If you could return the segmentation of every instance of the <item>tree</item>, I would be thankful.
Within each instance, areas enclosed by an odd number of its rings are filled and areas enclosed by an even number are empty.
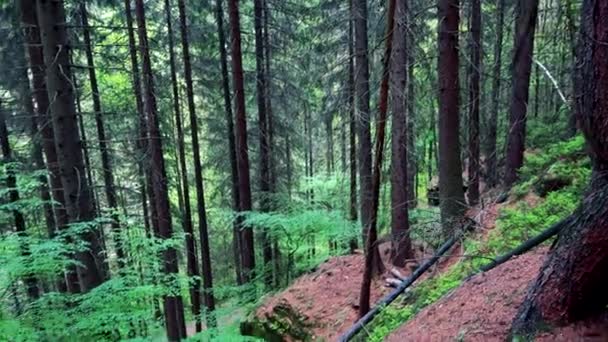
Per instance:
[[[224,14],[222,6],[222,0],[216,0],[216,17],[218,33],[218,38],[220,54],[220,61],[222,77],[222,90],[227,129],[227,133],[231,171],[232,208],[236,213],[239,208],[239,187],[237,162],[235,146],[235,138],[233,116],[230,91],[230,82],[228,73],[228,69],[226,45],[226,41],[224,27]],[[236,280],[237,284],[241,285],[243,281],[241,269],[240,251],[240,236],[239,227],[236,221],[233,225],[233,245]]]
[[[208,326],[214,327],[216,323],[212,313],[215,309],[215,299],[213,293],[213,286],[207,220],[204,192],[203,179],[203,172],[200,157],[200,151],[198,133],[198,124],[195,107],[189,44],[187,21],[184,0],[178,0],[182,49],[184,64],[184,72],[185,76],[188,108],[189,111],[194,164],[195,180],[198,206],[197,205],[202,268],[204,304],[208,312],[207,319]]]
[[[439,31],[439,55],[438,60],[439,100],[439,187],[441,218],[444,234],[447,236],[451,235],[455,222],[463,215],[465,206],[462,182],[462,171],[459,134],[460,121],[459,110],[459,67],[458,44],[459,12],[459,0],[438,0]]]
[[[497,133],[498,117],[500,105],[501,81],[502,53],[505,0],[496,0],[496,11],[497,15],[496,22],[496,40],[494,44],[494,56],[492,78],[491,103],[491,110],[490,117],[488,121],[488,132],[486,160],[486,174],[487,176],[486,183],[489,188],[495,187],[498,183],[497,160]]]
[[[355,78],[355,89],[356,99],[358,100],[356,120],[359,146],[359,179],[360,185],[359,189],[360,213],[361,222],[363,230],[363,243],[367,244],[368,236],[372,223],[373,205],[372,162],[372,150],[370,122],[371,122],[370,107],[369,70],[367,26],[367,14],[368,12],[366,0],[353,0],[354,32]],[[372,265],[376,266],[372,273],[377,275],[382,269],[382,265],[377,245],[371,243]],[[359,312],[364,312],[361,308]]]
[[[608,214],[608,179],[605,172],[608,166],[608,145],[605,140],[608,135],[608,99],[603,91],[608,87],[608,48],[604,43],[608,38],[608,23],[605,19],[608,15],[608,7],[606,1],[584,0],[582,10],[581,28],[577,61],[577,118],[586,139],[590,158],[592,162],[592,172],[589,188],[578,208],[573,214],[560,223],[561,231],[536,279],[528,290],[525,299],[514,320],[511,332],[513,336],[524,335],[532,336],[543,324],[566,324],[604,310],[608,299],[604,290],[608,284],[605,275],[608,270],[608,243],[606,237],[606,218]]]
[[[370,290],[372,277],[377,274],[381,274],[384,270],[384,266],[380,257],[377,245],[377,231],[378,211],[380,199],[380,194],[381,178],[383,158],[388,105],[390,66],[391,61],[395,15],[396,0],[389,0],[388,4],[387,17],[386,45],[383,63],[383,74],[380,89],[379,107],[376,128],[376,139],[375,143],[376,157],[374,161],[372,179],[372,195],[371,204],[372,208],[367,238],[365,242],[365,265],[361,289],[360,300],[359,316],[362,317],[369,311],[370,303]]]
[[[136,0],[135,10],[138,29],[139,47],[142,60],[143,100],[144,110],[146,114],[148,139],[147,144],[150,151],[150,177],[152,181],[152,191],[154,195],[154,200],[153,204],[156,210],[159,237],[166,240],[171,238],[173,234],[167,184],[165,165],[162,142],[160,131],[153,74],[151,66],[145,15],[143,0]],[[171,341],[176,341],[186,336],[183,306],[180,295],[171,293],[164,296],[164,310],[167,338]],[[176,250],[172,247],[167,247],[162,251],[163,272],[169,277],[167,286],[177,287],[175,276],[178,274],[178,263]]]
[[[406,107],[411,99],[405,97],[407,78],[406,72],[407,70],[408,42],[407,0],[397,0],[395,12],[395,32],[393,36],[390,76],[390,85],[392,109],[391,151],[391,233],[392,237],[391,254],[391,262],[398,267],[403,267],[407,259],[412,258],[412,248],[409,234],[408,191],[413,185],[408,182],[408,130],[406,124],[408,120]]]
[[[66,229],[68,222],[67,213],[65,209],[65,202],[59,168],[57,152],[54,141],[54,132],[49,111],[49,100],[46,87],[44,58],[38,23],[36,4],[34,0],[20,0],[21,27],[23,31],[27,62],[31,76],[30,81],[31,101],[36,104],[34,108],[36,117],[36,130],[40,133],[42,144],[42,150],[46,162],[46,166],[49,176],[49,183],[51,190],[51,198],[56,203],[53,207],[54,227],[51,237],[55,236],[57,230]],[[63,282],[57,282],[60,290],[72,293],[79,292],[78,276],[75,268],[71,267],[67,271]]]
[[[229,7],[230,29],[232,41],[231,55],[232,59],[232,68],[235,105],[236,124],[235,129],[235,144],[237,160],[239,187],[239,198],[240,202],[239,209],[242,213],[251,210],[251,195],[248,152],[247,141],[247,125],[246,118],[243,73],[239,8],[238,0],[228,0]],[[248,282],[252,279],[255,263],[253,232],[251,227],[242,227],[241,232],[241,257],[243,276],[243,281]]]
[[[357,169],[356,130],[356,93],[354,75],[354,27],[353,23],[354,19],[353,4],[353,0],[349,0],[349,25],[348,48],[349,63],[348,66],[348,88],[349,110],[349,156],[350,178],[350,193],[349,200],[350,212],[349,217],[351,221],[356,222],[357,218]],[[357,239],[353,238],[350,242],[349,247],[352,254],[357,247]]]
[[[263,213],[269,211],[269,197],[271,183],[270,164],[270,148],[267,115],[267,100],[268,90],[266,82],[266,77],[264,49],[264,36],[263,32],[264,20],[264,5],[262,0],[254,0],[254,18],[255,40],[256,68],[256,83],[258,114],[259,140],[259,159],[260,165],[259,170],[260,190],[261,194],[260,203],[260,209]],[[272,247],[271,242],[266,230],[263,229],[260,236],[264,266],[264,281],[267,286],[272,285],[272,273],[269,272],[272,261]]]
[[[188,180],[188,171],[186,163],[186,158],[184,136],[182,124],[181,109],[179,99],[179,95],[174,48],[173,34],[171,14],[171,5],[170,0],[165,0],[165,11],[168,33],[171,80],[172,85],[173,103],[173,107],[177,132],[177,141],[179,158],[180,172],[183,196],[182,224],[185,235],[186,249],[187,271],[189,277],[193,277],[190,284],[190,294],[192,309],[192,313],[195,317],[195,327],[197,332],[202,331],[202,325],[200,317],[201,312],[200,303],[201,295],[200,290],[199,267],[197,262],[195,242],[195,237],[193,229],[190,199],[190,188]]]
[[[538,0],[517,0],[517,17],[516,21],[514,47],[512,67],[512,93],[510,105],[509,128],[507,139],[506,166],[504,183],[509,188],[517,179],[517,173],[519,169],[523,164],[523,156],[525,148],[525,140],[528,102],[529,96],[529,87],[532,63],[532,57],[534,49],[534,34],[537,20],[538,4]]]
[[[143,105],[143,101],[141,87],[141,81],[139,69],[139,65],[135,40],[135,35],[132,15],[131,0],[124,0],[124,10],[126,19],[129,51],[132,79],[132,84],[138,118],[138,135],[135,146],[139,158],[138,165],[139,184],[141,195],[141,201],[144,225],[147,232],[150,231],[151,216],[156,217],[148,214],[148,198],[147,194],[152,192],[150,186],[151,182],[145,163],[147,147],[146,143],[147,139],[146,119]],[[151,196],[151,203],[153,201]]]
[[[74,90],[72,85],[69,58],[69,45],[67,40],[65,11],[63,1],[55,1],[37,0],[37,9],[41,39],[45,64],[49,106],[54,132],[54,139],[68,220],[70,224],[84,223],[90,225],[95,216],[91,195],[86,176],[75,107]],[[78,269],[80,288],[84,293],[103,283],[101,252],[102,241],[97,227],[91,226],[82,236],[83,240],[89,243],[90,251],[79,251],[76,256],[81,265]]]
[[[97,135],[102,164],[102,171],[104,182],[104,187],[107,204],[111,212],[110,216],[112,219],[112,228],[114,236],[115,248],[120,268],[125,267],[125,254],[120,236],[121,232],[121,226],[118,215],[118,206],[116,193],[112,160],[109,150],[108,141],[106,137],[101,100],[92,48],[90,27],[89,27],[87,10],[85,1],[81,1],[79,5],[79,12],[83,29],[83,34],[89,79],[92,93],[93,109],[95,116]]]
[[[470,21],[469,25],[470,29],[470,43],[469,47],[471,56],[469,67],[469,129],[468,136],[469,142],[468,181],[468,202],[471,207],[479,203],[481,166],[480,161],[480,141],[479,137],[480,125],[479,119],[480,105],[480,86],[481,64],[481,5],[480,0],[472,0],[471,5]]]

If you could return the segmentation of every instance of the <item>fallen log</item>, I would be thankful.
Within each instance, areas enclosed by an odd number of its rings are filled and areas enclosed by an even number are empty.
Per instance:
[[[567,218],[553,225],[536,236],[526,241],[518,246],[514,249],[502,255],[497,257],[488,264],[481,267],[478,272],[471,274],[467,279],[480,272],[486,272],[490,270],[511,259],[512,257],[523,254],[534,248],[544,242],[556,235],[561,231],[563,227],[567,225],[569,218]]]
[[[394,301],[398,297],[419,278],[445,254],[459,240],[467,229],[464,229],[444,243],[431,258],[426,261],[408,277],[393,291],[378,302],[367,314],[362,317],[347,331],[337,340],[341,342],[346,342],[350,340],[385,307]]]

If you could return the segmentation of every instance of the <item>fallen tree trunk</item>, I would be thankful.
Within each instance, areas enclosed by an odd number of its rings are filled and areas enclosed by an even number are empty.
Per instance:
[[[509,252],[497,257],[490,263],[481,267],[478,272],[473,273],[468,278],[480,272],[486,272],[504,263],[512,258],[512,257],[523,254],[534,248],[544,242],[556,235],[566,226],[568,225],[570,218],[567,218],[553,225],[536,236],[524,242]]]
[[[408,277],[394,290],[377,303],[377,305],[361,318],[347,331],[341,335],[338,341],[343,342],[347,342],[352,338],[367,324],[377,315],[381,312],[382,309],[391,303],[418,279],[448,251],[449,251],[462,236],[466,229],[464,229],[444,243],[437,251],[434,256],[426,261]]]

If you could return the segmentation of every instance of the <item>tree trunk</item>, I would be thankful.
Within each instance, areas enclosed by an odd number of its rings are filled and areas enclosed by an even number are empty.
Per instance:
[[[354,61],[355,63],[354,48],[354,15],[353,0],[349,0],[349,24],[348,51],[349,57],[348,78],[349,116],[349,133],[350,185],[350,213],[349,217],[352,222],[357,222],[358,218],[357,207],[357,161],[356,138],[356,97],[355,76]],[[357,238],[352,238],[349,245],[351,255],[358,248]]]
[[[203,290],[204,302],[207,312],[207,323],[208,327],[215,327],[216,323],[213,311],[215,310],[215,299],[213,293],[212,270],[211,265],[209,239],[205,204],[202,166],[200,158],[200,152],[198,132],[198,121],[195,108],[189,44],[185,2],[184,0],[178,0],[182,49],[184,64],[184,70],[186,85],[188,107],[190,119],[191,133],[193,152],[195,179],[198,207],[198,217],[203,283]]]
[[[49,174],[49,182],[51,190],[51,197],[54,203],[53,207],[55,226],[50,236],[55,236],[57,230],[67,227],[67,213],[65,209],[65,201],[60,177],[57,153],[54,142],[54,134],[49,109],[49,100],[46,87],[44,59],[36,10],[36,4],[34,0],[20,0],[21,21],[25,40],[26,56],[31,75],[30,81],[31,95],[33,102],[42,142],[42,149],[46,162],[46,167]],[[66,290],[72,293],[79,292],[79,286],[75,267],[67,270],[64,283],[58,282],[60,292]]]
[[[504,13],[505,9],[505,0],[496,0],[496,40],[494,46],[493,79],[492,81],[491,100],[492,101],[490,119],[488,122],[488,149],[486,155],[486,176],[487,174],[486,184],[488,188],[494,188],[498,183],[497,161],[498,157],[497,150],[497,128],[499,117],[501,86],[502,50],[503,40]]]
[[[605,276],[608,271],[608,239],[606,232],[608,213],[608,181],[606,174],[608,167],[608,145],[605,140],[608,135],[608,98],[604,90],[608,87],[608,47],[602,43],[608,40],[608,5],[607,1],[585,0],[583,4],[578,56],[577,61],[577,114],[581,129],[585,135],[593,168],[589,189],[576,212],[561,223],[563,227],[535,282],[529,289],[526,298],[514,320],[511,333],[515,336],[522,335],[531,336],[545,324],[566,324],[605,310],[608,297],[605,289],[608,284]]]
[[[452,235],[455,223],[463,215],[465,207],[462,179],[462,172],[460,140],[459,130],[460,126],[459,103],[459,65],[458,44],[459,14],[459,0],[439,0],[438,4],[439,30],[439,55],[438,60],[439,82],[439,188],[441,217],[443,232],[446,237]]]
[[[363,233],[363,242],[367,241],[367,232],[369,228],[371,220],[372,202],[372,148],[370,123],[371,119],[370,110],[369,73],[368,50],[367,23],[367,0],[353,0],[354,34],[355,78],[355,88],[356,98],[358,102],[358,115],[356,115],[357,132],[359,139],[359,170],[360,192],[359,198],[360,202],[360,214]]]
[[[407,63],[406,67],[407,99],[407,169],[407,178],[408,207],[412,209],[416,208],[418,204],[416,180],[418,172],[418,154],[416,148],[416,120],[415,87],[414,69],[415,59],[415,48],[414,44],[410,44],[408,48],[407,43],[404,48],[406,52]],[[409,26],[404,34],[407,34],[405,41],[413,42],[415,35],[413,30],[415,29],[413,12],[415,9],[412,4],[412,8],[407,8],[404,16],[396,16],[402,20],[407,20]]]
[[[195,327],[197,332],[202,331],[200,298],[201,300],[199,271],[196,254],[195,236],[193,228],[190,199],[190,190],[186,160],[185,146],[181,110],[179,99],[179,85],[177,77],[174,47],[170,0],[165,0],[165,11],[168,34],[171,79],[172,83],[173,101],[175,120],[177,131],[177,140],[181,177],[183,200],[182,223],[185,235],[187,267],[187,273],[189,277],[194,278],[190,280],[190,296],[192,308],[192,312],[195,317]]]
[[[48,92],[49,107],[52,119],[59,169],[69,223],[89,222],[93,220],[95,216],[89,187],[85,175],[84,162],[81,148],[82,144],[78,131],[77,117],[74,105],[74,91],[71,80],[71,74],[69,66],[69,45],[67,39],[65,12],[62,2],[37,0],[37,10],[42,44],[46,70],[46,81]],[[101,284],[104,279],[100,267],[102,262],[97,259],[101,257],[101,240],[97,227],[93,227],[81,237],[90,245],[90,251],[77,252],[77,258],[82,265],[78,268],[80,288],[86,292]]]
[[[232,107],[230,95],[230,88],[227,59],[226,42],[224,27],[224,14],[222,6],[222,0],[216,0],[216,17],[218,29],[218,35],[220,55],[220,60],[222,76],[222,89],[223,93],[225,114],[227,127],[227,132],[229,147],[229,156],[231,168],[232,190],[232,205],[234,213],[239,211],[239,187],[237,163],[235,144],[235,137],[234,128]],[[237,286],[243,283],[241,268],[240,251],[240,239],[239,226],[236,221],[233,224],[233,247],[236,277]]]
[[[472,0],[471,4],[470,23],[470,47],[471,61],[469,67],[469,121],[468,148],[469,152],[468,173],[468,204],[473,207],[479,202],[481,166],[480,161],[480,140],[479,136],[480,128],[479,116],[480,112],[480,106],[481,44],[481,5],[480,0]]]
[[[106,199],[109,208],[111,212],[112,224],[115,246],[119,268],[125,267],[125,260],[126,256],[122,246],[121,236],[121,226],[118,215],[118,208],[112,163],[107,142],[100,97],[92,49],[89,24],[88,21],[88,15],[85,2],[80,2],[79,7],[82,26],[83,24],[83,33],[90,84],[92,92],[93,108],[95,115],[95,119],[102,165]]]
[[[383,74],[380,88],[379,107],[376,126],[376,139],[375,143],[376,157],[374,161],[372,179],[372,197],[371,201],[372,208],[367,239],[365,242],[366,251],[365,256],[365,265],[361,289],[360,300],[359,317],[363,317],[370,309],[370,297],[371,281],[373,277],[384,272],[384,267],[379,252],[377,244],[377,227],[381,180],[382,167],[385,139],[385,132],[387,115],[389,88],[389,72],[392,50],[396,0],[389,0],[388,5],[387,18],[386,47],[383,62]],[[407,164],[407,155],[405,155],[406,162]]]
[[[507,139],[507,147],[505,179],[505,185],[509,187],[514,184],[518,176],[517,174],[519,169],[523,164],[523,158],[525,147],[526,121],[529,92],[529,87],[532,63],[532,57],[534,49],[534,35],[537,19],[538,6],[539,4],[538,0],[518,0],[517,5],[517,13],[512,70],[512,77],[513,81],[509,123],[509,129]]]
[[[12,156],[5,116],[1,107],[0,109],[0,147],[4,161],[6,164],[6,187],[8,191],[9,203],[14,203],[19,202],[20,198],[17,186],[17,181],[13,167],[10,163],[14,162]],[[37,280],[33,274],[28,274],[24,276],[23,281],[26,287],[26,292],[30,300],[33,301],[39,298],[40,294]],[[27,238],[25,220],[22,212],[16,208],[12,210],[15,227],[15,231],[20,238]],[[21,241],[21,253],[26,260],[30,254],[29,247],[25,241]]]
[[[269,202],[269,198],[271,178],[270,171],[270,157],[267,114],[267,90],[265,66],[264,45],[264,5],[262,0],[254,0],[254,18],[255,40],[256,68],[256,83],[258,114],[259,140],[260,184],[260,211],[265,212],[270,211]],[[262,253],[264,266],[263,275],[264,282],[268,287],[272,286],[272,274],[271,270],[272,260],[272,245],[265,226],[260,233],[260,242],[262,246]]]
[[[156,210],[159,237],[164,240],[170,239],[173,235],[164,157],[158,117],[154,83],[150,57],[143,0],[136,0],[135,12],[137,21],[140,52],[142,57],[143,103],[147,119],[148,145],[150,152],[150,172],[154,197],[154,206]],[[166,330],[168,340],[176,341],[186,336],[183,308],[180,295],[168,294],[164,296],[164,309]],[[176,250],[171,246],[162,251],[163,272],[170,277],[178,274],[178,263]],[[177,288],[178,284],[173,280],[169,280],[168,287]]]
[[[412,258],[412,250],[409,232],[408,193],[413,184],[408,182],[408,145],[409,140],[407,123],[409,122],[406,109],[409,105],[411,98],[405,99],[408,65],[408,31],[407,0],[397,0],[395,12],[396,22],[391,61],[390,80],[391,101],[393,114],[391,132],[391,231],[392,238],[391,253],[391,261],[395,266],[403,267],[408,259]]]
[[[247,135],[247,128],[242,59],[239,8],[238,0],[228,0],[232,46],[231,50],[232,60],[233,85],[235,94],[235,111],[236,119],[235,136],[239,185],[239,209],[241,212],[250,211],[252,207],[251,202],[251,197]],[[253,232],[250,227],[242,227],[241,232],[241,256],[243,276],[244,283],[252,280],[254,275],[255,260]]]

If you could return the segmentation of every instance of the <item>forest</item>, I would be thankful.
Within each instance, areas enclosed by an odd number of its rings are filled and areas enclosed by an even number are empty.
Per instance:
[[[608,341],[608,93],[608,0],[299,0],[0,0],[0,341]]]

